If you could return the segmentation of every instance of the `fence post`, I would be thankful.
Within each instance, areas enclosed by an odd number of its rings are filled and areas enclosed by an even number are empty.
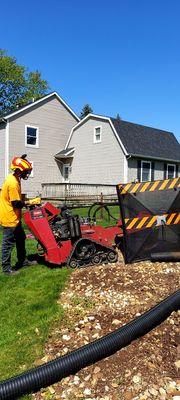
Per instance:
[[[101,206],[100,213],[100,217],[102,221],[104,216],[103,209]],[[103,194],[101,191],[100,200],[102,206],[104,201],[103,200]]]

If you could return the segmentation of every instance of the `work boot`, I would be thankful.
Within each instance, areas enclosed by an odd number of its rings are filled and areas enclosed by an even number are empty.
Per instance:
[[[37,261],[35,260],[24,259],[26,260],[24,261],[22,266],[24,267],[33,266],[31,265],[36,265],[37,263]]]
[[[4,274],[10,276],[19,274],[19,271],[10,269],[11,270],[5,271],[3,271]]]
[[[14,269],[17,271],[18,270],[24,267],[29,267],[33,265],[36,265],[37,263],[37,261],[35,260],[31,260],[25,259],[23,263],[21,263],[17,262]]]

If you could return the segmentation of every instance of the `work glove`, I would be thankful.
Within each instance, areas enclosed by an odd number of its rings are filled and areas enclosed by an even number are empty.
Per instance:
[[[37,198],[30,199],[25,201],[25,206],[27,206],[40,205],[41,203],[41,198],[39,197],[35,197]]]

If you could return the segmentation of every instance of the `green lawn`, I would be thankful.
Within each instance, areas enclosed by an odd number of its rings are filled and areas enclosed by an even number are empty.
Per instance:
[[[50,269],[45,266],[39,264],[21,270],[19,274],[14,276],[4,276],[0,270],[0,368],[0,381],[27,370],[29,367],[33,367],[35,360],[43,355],[44,344],[47,339],[49,330],[56,320],[61,321],[63,317],[63,309],[56,303],[58,298],[70,273],[68,269],[64,268]],[[36,250],[36,241],[27,238],[26,243],[27,253],[32,254]],[[12,260],[14,265],[16,258],[14,250]],[[2,238],[2,231],[0,231],[0,247]]]
[[[105,208],[101,210],[97,210],[98,206],[95,205],[91,210],[91,218],[95,212],[96,212],[95,218],[96,216],[96,224],[98,224],[104,226],[114,225],[116,224],[116,220],[115,220],[110,216]],[[120,219],[120,211],[119,206],[108,206],[108,209],[110,213],[114,218],[119,219]],[[87,217],[88,215],[88,213],[89,207],[85,207],[83,208],[77,208],[72,210],[73,215],[74,214],[77,214],[83,217]]]

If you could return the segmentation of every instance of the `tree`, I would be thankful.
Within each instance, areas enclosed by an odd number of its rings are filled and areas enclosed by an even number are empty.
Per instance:
[[[80,116],[80,119],[82,119],[89,114],[93,112],[93,111],[89,104],[86,104],[82,109]]]
[[[121,118],[119,114],[120,113],[117,113],[116,118],[117,120],[121,120]]]
[[[17,63],[16,58],[7,55],[6,51],[0,49],[0,116],[1,116],[9,112],[18,106],[22,106],[33,100],[36,100],[46,94],[49,87],[47,81],[42,79],[40,71],[28,72],[26,67]]]

